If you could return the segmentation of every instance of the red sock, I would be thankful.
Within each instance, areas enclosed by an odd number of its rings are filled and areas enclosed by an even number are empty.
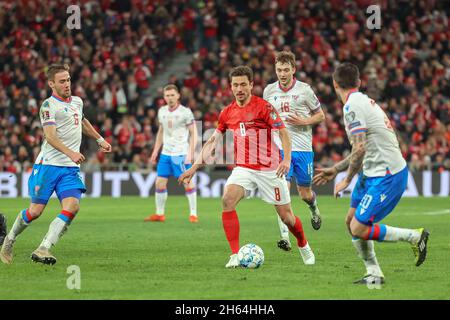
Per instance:
[[[238,253],[239,249],[239,237],[240,227],[238,218],[237,214],[235,210],[222,213],[222,217],[223,227],[228,241],[233,254]]]
[[[290,231],[297,239],[297,243],[299,247],[303,247],[307,244],[307,240],[303,230],[302,224],[300,220],[297,216],[293,216],[295,217],[295,224],[293,227],[289,226],[288,227]]]

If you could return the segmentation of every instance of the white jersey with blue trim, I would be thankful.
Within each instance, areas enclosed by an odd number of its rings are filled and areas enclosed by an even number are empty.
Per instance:
[[[59,140],[67,147],[73,151],[79,152],[82,138],[82,131],[83,103],[82,99],[76,96],[72,96],[65,101],[61,98],[53,95],[42,103],[40,110],[40,119],[42,126],[52,125],[56,125],[56,134]],[[35,162],[37,164],[72,167],[79,167],[79,165],[73,162],[68,156],[54,148],[44,139],[40,152]]]
[[[172,156],[187,155],[189,148],[189,131],[188,126],[194,122],[194,117],[192,111],[188,108],[182,105],[177,106],[174,110],[170,110],[168,104],[160,108],[158,112],[158,120],[163,129],[163,145],[162,154]]]
[[[321,106],[318,99],[309,84],[294,79],[291,88],[284,89],[280,86],[279,81],[270,84],[264,89],[263,98],[271,104],[278,112],[290,134],[292,142],[292,151],[312,151],[312,126],[294,126],[286,123],[289,114],[296,114],[304,118],[308,118],[320,110]],[[282,149],[281,142],[277,133],[275,136],[275,142],[280,149]]]
[[[395,132],[391,125],[390,120],[382,109],[375,101],[364,94],[356,91],[349,94],[343,110],[345,128],[349,138],[354,134],[365,132],[367,137],[366,147],[366,151],[363,162],[363,175],[370,177],[374,177],[385,176],[387,173],[396,174],[406,167],[406,162],[402,155]]]

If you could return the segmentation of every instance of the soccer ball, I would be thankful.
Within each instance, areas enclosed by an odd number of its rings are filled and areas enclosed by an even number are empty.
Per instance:
[[[239,249],[238,255],[238,259],[241,266],[245,268],[254,269],[258,268],[263,264],[264,260],[264,255],[263,251],[258,245],[254,244],[247,244],[243,246]]]

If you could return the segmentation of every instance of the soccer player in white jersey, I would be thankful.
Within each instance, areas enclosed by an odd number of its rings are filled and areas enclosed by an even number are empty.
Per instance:
[[[177,86],[170,84],[163,89],[164,99],[167,105],[161,107],[158,112],[159,129],[157,135],[155,145],[151,157],[151,162],[155,165],[161,146],[162,150],[157,167],[157,176],[155,188],[156,213],[145,218],[144,221],[159,222],[165,222],[165,205],[167,198],[167,183],[170,176],[177,178],[190,167],[194,156],[197,134],[193,114],[190,109],[180,104],[180,94]],[[197,210],[196,189],[195,183],[192,181],[184,185],[189,204],[190,212],[189,220],[192,224],[198,222]]]
[[[311,187],[313,174],[313,162],[314,154],[312,146],[312,126],[316,125],[323,121],[325,117],[318,99],[309,85],[296,79],[294,75],[296,71],[295,56],[292,52],[282,51],[277,53],[275,60],[275,70],[277,75],[278,81],[267,85],[263,94],[263,98],[275,107],[286,125],[292,141],[292,146],[291,165],[290,170],[286,178],[290,184],[292,177],[295,178],[298,192],[302,200],[308,205],[311,215],[311,224],[316,231],[321,228],[321,218],[315,194]],[[291,250],[291,245],[289,239],[289,230],[278,216],[278,222],[282,239],[278,241],[278,246],[282,249],[287,251]],[[278,139],[277,145],[282,149]]]
[[[56,264],[56,259],[50,252],[51,246],[56,244],[59,239],[67,229],[79,210],[81,196],[86,190],[80,176],[80,165],[86,158],[79,152],[83,133],[96,140],[100,149],[104,152],[111,152],[111,145],[106,142],[83,115],[83,101],[79,97],[71,95],[71,81],[68,65],[50,65],[47,72],[48,84],[52,90],[52,96],[44,101],[40,109],[40,120],[43,127],[45,137],[39,154],[35,162],[28,184],[31,201],[30,206],[19,213],[10,231],[6,237],[0,252],[0,257],[3,263],[11,264],[13,260],[13,246],[17,237],[30,223],[41,215],[54,191],[58,197],[62,208],[59,214],[51,223],[48,231],[38,248],[30,255],[33,261],[45,264]]]
[[[381,242],[391,242],[402,241],[410,243],[416,258],[415,263],[417,267],[423,263],[426,257],[429,232],[424,229],[406,229],[393,227],[376,223],[383,219],[395,208],[407,186],[408,174],[407,164],[402,156],[396,134],[386,114],[376,102],[363,93],[358,91],[360,86],[359,71],[355,65],[348,63],[343,63],[337,67],[333,75],[333,84],[340,101],[344,104],[343,111],[345,128],[352,146],[351,155],[331,168],[317,169],[318,173],[313,180],[315,184],[322,185],[335,178],[337,173],[347,170],[347,176],[340,182],[336,184],[334,192],[336,197],[349,186],[354,176],[362,169],[352,194],[350,207],[346,219],[348,229],[353,238],[353,244],[366,267],[367,275],[354,283],[367,284],[384,284],[384,277],[377,260],[375,253],[373,240]]]

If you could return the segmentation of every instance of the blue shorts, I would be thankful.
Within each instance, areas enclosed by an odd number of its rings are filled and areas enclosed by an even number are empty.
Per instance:
[[[47,204],[54,191],[55,191],[60,201],[65,198],[70,197],[75,197],[80,199],[82,193],[86,192],[85,186],[81,179],[79,167],[67,167],[47,165],[38,164],[34,164],[28,183],[29,193],[33,203],[40,204]]]
[[[388,215],[393,210],[400,200],[407,186],[408,176],[408,169],[406,166],[403,170],[395,174],[396,175],[388,174],[383,177],[366,177],[361,174],[360,175],[351,196],[351,207],[356,209],[354,217],[361,223],[369,226],[380,221]]]
[[[290,182],[293,176],[294,177],[298,186],[302,186],[307,187],[311,186],[313,175],[314,168],[313,166],[314,152],[302,151],[291,151],[291,164],[290,169],[287,176],[286,175],[286,180]],[[281,155],[284,159],[284,153],[281,149]]]
[[[184,162],[187,155],[174,156],[170,156],[161,154],[157,167],[157,177],[169,178],[171,175],[177,178],[184,172],[192,166],[191,164],[185,164]]]

